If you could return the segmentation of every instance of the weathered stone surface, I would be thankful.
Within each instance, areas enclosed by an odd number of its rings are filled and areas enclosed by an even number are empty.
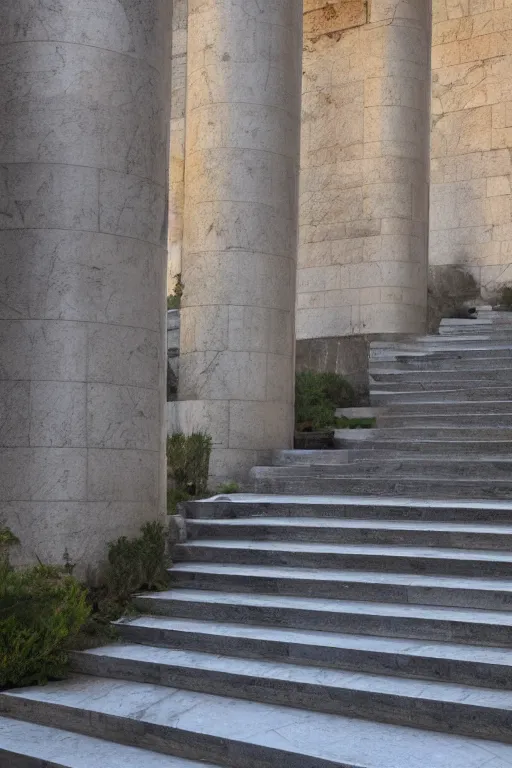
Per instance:
[[[21,559],[60,562],[65,548],[81,576],[101,562],[107,541],[122,534],[133,535],[145,520],[159,518],[165,506],[164,474],[161,469],[164,406],[164,316],[162,284],[165,276],[167,158],[168,32],[171,11],[166,0],[124,0],[122,4],[99,0],[54,4],[41,0],[5,1],[0,10],[0,211],[0,411],[5,414],[0,432],[1,471],[1,519],[22,539]]]
[[[182,429],[206,416],[214,444],[211,473],[218,479],[239,479],[247,472],[256,454],[291,444],[293,425],[293,383],[296,222],[296,197],[300,126],[299,103],[300,88],[301,10],[294,0],[278,3],[266,1],[248,9],[245,0],[189,2],[187,64],[185,208],[182,271],[181,347],[179,386],[179,403],[172,407],[172,422]]]
[[[428,106],[430,20],[425,3],[378,0],[370,4],[352,2],[330,3],[313,2],[305,5],[299,255],[297,311],[297,336],[299,340],[377,333],[418,332],[424,330],[426,317],[426,278]]]
[[[430,222],[431,234],[430,245],[431,283],[439,283],[439,276],[454,269],[464,271],[474,279],[478,291],[484,298],[495,299],[504,285],[510,283],[512,276],[508,268],[512,250],[510,174],[512,170],[510,152],[512,144],[510,101],[512,92],[510,47],[512,23],[512,9],[504,2],[480,2],[448,3],[444,0],[433,0],[432,94],[432,137],[431,142],[432,174]],[[431,312],[436,313],[437,308],[433,303]]]

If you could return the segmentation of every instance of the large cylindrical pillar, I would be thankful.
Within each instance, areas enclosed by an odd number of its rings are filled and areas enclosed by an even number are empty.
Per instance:
[[[307,20],[305,41],[301,175],[297,330],[300,358],[317,358],[319,337],[336,339],[329,347],[339,372],[351,372],[361,343],[376,334],[420,333],[426,331],[429,150],[429,122],[431,0],[380,0],[330,3],[306,0]],[[345,337],[360,337],[353,346]]]
[[[59,4],[42,0],[4,0],[0,5],[0,518],[21,538],[23,558],[59,562],[66,550],[81,572],[95,568],[106,554],[106,542],[121,535],[134,535],[145,521],[158,518],[164,512],[163,431],[166,234],[168,127],[168,34],[171,2],[164,0],[71,0]]]
[[[254,463],[267,461],[273,448],[291,447],[293,428],[294,317],[297,211],[297,177],[299,160],[302,4],[296,0],[189,0],[184,245],[182,267],[183,286],[178,424],[186,430],[201,428],[211,433],[214,443],[211,470],[214,479],[241,478]]]

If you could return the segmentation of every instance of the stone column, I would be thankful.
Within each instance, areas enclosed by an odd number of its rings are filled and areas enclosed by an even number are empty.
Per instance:
[[[297,333],[299,340],[424,332],[426,323],[429,144],[429,111],[431,23],[430,0],[381,0],[325,3],[314,0],[305,0],[305,52],[304,63]],[[343,372],[351,366],[348,359],[339,366]]]
[[[180,401],[177,418],[170,428],[203,429],[213,435],[214,447],[211,469],[213,480],[242,478],[252,465],[269,460],[271,449],[291,447],[293,430],[294,327],[295,265],[297,214],[296,193],[299,156],[302,4],[294,0],[189,0],[184,246],[182,272],[184,287],[181,322]]]
[[[167,171],[168,31],[170,19],[169,0],[70,0],[56,4],[41,0],[4,0],[0,5],[0,348],[0,521],[9,525],[22,541],[22,559],[61,562],[65,549],[81,574],[94,569],[105,555],[107,540],[137,533],[141,524],[164,514],[163,431]]]

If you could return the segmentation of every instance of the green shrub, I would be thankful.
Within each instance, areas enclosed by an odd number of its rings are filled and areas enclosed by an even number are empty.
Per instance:
[[[176,309],[180,309],[181,305],[181,299],[183,292],[184,287],[181,278],[181,274],[178,274],[176,277],[174,292],[167,297],[167,309],[170,310]]]
[[[10,567],[8,560],[5,556],[0,563],[0,688],[45,683],[48,679],[65,677],[67,671],[68,659],[67,649],[88,617],[90,609],[87,603],[87,592],[73,577],[60,568],[43,565],[17,570]]]
[[[232,481],[228,481],[218,486],[215,492],[217,494],[234,494],[240,492],[240,488],[237,482]]]
[[[111,603],[123,606],[128,603],[133,593],[143,590],[158,590],[166,587],[169,582],[167,568],[169,564],[166,555],[165,527],[159,522],[147,522],[141,529],[141,536],[135,539],[129,539],[122,537],[108,544],[108,565],[106,573],[106,599]]]
[[[167,438],[167,460],[169,469],[175,484],[176,490],[188,493],[192,497],[204,496],[208,488],[209,465],[212,447],[212,438],[204,433],[196,433],[186,436],[182,433],[176,433]]]
[[[501,290],[500,300],[500,304],[504,307],[508,309],[512,309],[512,286],[504,286]]]
[[[342,376],[334,373],[323,373],[311,371],[304,371],[296,375],[295,414],[296,428],[300,431],[318,431],[334,425],[335,418],[334,412],[337,407],[351,407],[355,402],[355,396],[353,388]]]

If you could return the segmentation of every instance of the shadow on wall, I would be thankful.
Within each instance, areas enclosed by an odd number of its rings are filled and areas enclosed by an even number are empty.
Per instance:
[[[461,265],[445,265],[441,266],[430,266],[429,271],[428,302],[428,332],[437,332],[442,317],[451,317],[463,315],[465,309],[481,297],[479,286],[472,274]]]

